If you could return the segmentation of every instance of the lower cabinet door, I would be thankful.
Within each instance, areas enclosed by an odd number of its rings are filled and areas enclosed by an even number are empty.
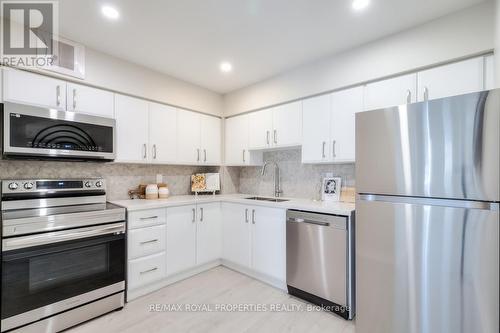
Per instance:
[[[223,251],[222,258],[230,262],[244,267],[250,268],[250,215],[251,213],[247,206],[243,205],[227,203],[222,203],[223,239]]]
[[[221,218],[220,203],[209,203],[197,205],[197,226],[196,263],[197,265],[207,263],[218,259],[221,257],[222,247],[222,239]]]
[[[167,208],[167,238],[166,242],[167,264],[167,275],[170,276],[192,268],[196,265],[196,205],[183,206]]]
[[[252,241],[252,269],[259,273],[263,274],[269,277],[284,281],[286,280],[286,216],[286,210],[263,207],[251,207],[251,215],[252,231],[251,235]]]
[[[166,260],[165,251],[160,253],[128,261],[128,289],[135,289],[159,280],[166,277]]]

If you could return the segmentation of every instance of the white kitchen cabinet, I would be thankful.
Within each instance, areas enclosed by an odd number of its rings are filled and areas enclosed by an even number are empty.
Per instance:
[[[131,260],[128,261],[127,277],[127,288],[132,290],[142,287],[162,279],[166,277],[166,257],[165,252],[155,254]]]
[[[371,110],[417,102],[417,74],[413,73],[413,74],[404,75],[367,84],[364,89],[364,110]]]
[[[249,216],[250,212],[248,207],[240,204],[221,203],[223,219],[222,217],[223,250],[222,258],[230,262],[246,268],[250,268],[250,229]]]
[[[116,162],[122,162],[143,163],[148,161],[149,155],[148,150],[148,102],[143,100],[122,95],[116,94],[115,99],[116,138],[116,145],[117,151]]]
[[[331,122],[331,160],[336,163],[355,162],[355,113],[363,111],[363,87],[357,87],[348,89],[332,93],[331,98],[332,107]]]
[[[484,62],[483,57],[479,57],[446,65],[433,68],[418,72],[418,101],[441,98],[451,96],[474,92],[483,90],[484,86]]]
[[[221,131],[222,133],[221,124],[221,120],[216,117],[204,115],[199,115],[200,119],[200,125],[201,129],[200,140],[201,140],[199,146],[201,151],[201,155],[200,160],[201,164],[212,165],[219,165],[221,162]]]
[[[303,100],[303,128],[302,151],[302,163],[323,163],[329,161],[331,156],[330,151],[331,106],[331,94],[327,94]]]
[[[3,73],[3,100],[5,101],[61,110],[66,110],[66,82],[64,81],[20,70],[9,68],[4,68]]]
[[[143,228],[128,230],[127,244],[128,258],[133,259],[165,251],[166,241],[166,229],[165,225],[160,225]]]
[[[251,237],[252,259],[252,269],[257,272],[271,278],[286,282],[286,211],[282,209],[278,209],[258,206],[252,206],[251,211],[252,233]]]
[[[262,152],[249,150],[249,115],[241,115],[225,119],[225,137],[224,141],[225,145],[225,165],[239,166],[244,165],[262,165]]]
[[[196,240],[197,238],[196,247],[196,264],[199,265],[207,263],[221,258],[222,250],[222,232],[221,209],[220,202],[215,203],[197,204],[197,231]]]
[[[484,57],[484,68],[485,74],[484,72],[485,80],[485,85],[484,89],[487,90],[493,89],[496,87],[495,80],[495,68],[494,59],[495,59],[494,55],[489,55]]]
[[[167,208],[167,236],[166,243],[167,265],[167,276],[171,276],[178,273],[188,270],[196,265],[196,205],[188,205],[187,206],[173,207]]]
[[[66,109],[70,111],[104,117],[113,118],[114,110],[114,94],[111,92],[98,89],[73,83],[67,83],[67,102]]]
[[[177,108],[156,103],[149,103],[149,150],[150,161],[153,163],[175,163],[177,159]]]
[[[195,164],[200,163],[201,159],[200,141],[201,135],[201,130],[200,115],[194,112],[183,110],[179,110],[177,117],[178,162],[186,164]]]
[[[300,146],[302,143],[302,101],[289,103],[273,108],[272,112],[273,116],[272,146],[277,147],[287,147]]]
[[[261,111],[250,113],[248,116],[251,129],[249,132],[249,149],[265,149],[271,147],[271,140],[273,121],[273,113],[270,109],[266,109]]]

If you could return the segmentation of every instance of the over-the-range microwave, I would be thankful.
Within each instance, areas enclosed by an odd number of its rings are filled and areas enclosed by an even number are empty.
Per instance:
[[[2,154],[4,158],[60,159],[110,161],[115,159],[116,154],[115,141],[115,119],[94,116],[73,112],[63,111],[8,102],[3,102],[2,106]]]

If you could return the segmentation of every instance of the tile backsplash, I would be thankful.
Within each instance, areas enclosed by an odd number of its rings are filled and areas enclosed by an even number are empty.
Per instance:
[[[342,186],[355,186],[355,166],[353,163],[349,164],[330,164],[314,165],[301,163],[301,149],[296,149],[292,150],[288,150],[268,152],[264,153],[264,161],[276,161],[281,171],[281,185],[283,192],[282,196],[286,197],[316,199],[321,199],[321,187],[322,179],[330,173],[334,176],[340,176],[342,179]],[[274,188],[273,177],[274,171],[273,167],[267,169],[265,175],[261,176],[261,167],[242,167],[240,171],[239,188],[239,193],[244,193],[268,196],[274,195]]]
[[[128,190],[134,188],[141,183],[152,183],[156,182],[156,174],[163,174],[163,181],[168,184],[172,195],[181,195],[190,193],[190,175],[197,172],[218,172],[220,167],[175,166],[109,163],[81,162],[30,161],[4,160],[0,160],[0,179],[23,178],[71,178],[94,177],[102,177],[106,179],[107,187],[107,195],[109,200],[113,200],[128,199]]]

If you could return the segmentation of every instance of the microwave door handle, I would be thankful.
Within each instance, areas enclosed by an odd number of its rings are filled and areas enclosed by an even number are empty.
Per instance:
[[[117,223],[110,225],[97,228],[90,227],[88,228],[83,228],[79,230],[70,230],[55,232],[51,232],[37,235],[27,236],[10,239],[4,239],[2,242],[2,252],[12,250],[56,243],[66,241],[104,235],[111,234],[121,234],[125,233],[125,223]]]

